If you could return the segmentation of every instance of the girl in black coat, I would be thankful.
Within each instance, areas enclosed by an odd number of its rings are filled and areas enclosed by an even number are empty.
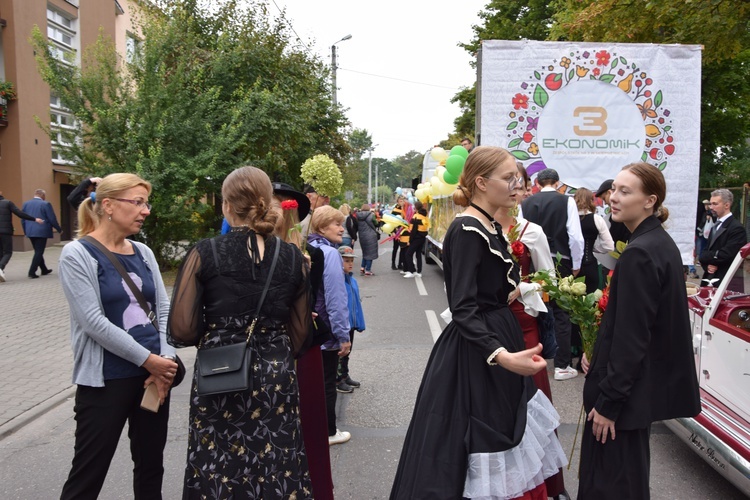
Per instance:
[[[590,363],[584,357],[583,368],[587,374],[584,389],[584,405],[588,417],[583,435],[578,500],[616,498],[649,499],[649,432],[651,422],[681,417],[693,417],[700,412],[699,393],[693,354],[682,260],[678,248],[662,226],[669,214],[662,204],[666,194],[666,184],[661,171],[646,163],[636,163],[624,167],[614,181],[610,202],[613,220],[623,222],[632,233],[628,245],[616,263],[610,286],[610,296]]]

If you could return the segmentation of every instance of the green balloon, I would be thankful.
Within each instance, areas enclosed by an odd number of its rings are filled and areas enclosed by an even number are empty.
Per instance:
[[[450,151],[450,156],[456,155],[460,156],[465,159],[468,157],[469,152],[463,146],[459,145],[458,145],[453,147]]]
[[[457,178],[459,177],[463,169],[466,160],[464,157],[457,155],[452,155],[447,158],[445,166],[448,173]]]
[[[454,185],[458,183],[458,176],[453,176],[450,172],[446,171],[443,176],[443,180],[446,184],[450,185]]]

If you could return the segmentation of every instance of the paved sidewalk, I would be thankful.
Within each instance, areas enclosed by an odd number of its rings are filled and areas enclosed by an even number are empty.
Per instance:
[[[0,393],[0,439],[13,432],[32,419],[64,401],[74,393],[74,387],[71,382],[73,361],[69,340],[69,310],[59,280],[57,263],[62,250],[62,245],[48,247],[45,253],[45,262],[53,270],[52,274],[35,279],[27,278],[33,252],[15,252],[5,270],[6,282],[0,284],[0,339],[3,356],[3,378]]]

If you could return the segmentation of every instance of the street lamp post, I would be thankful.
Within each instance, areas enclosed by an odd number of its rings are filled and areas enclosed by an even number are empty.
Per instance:
[[[372,153],[378,145],[371,145],[368,149],[369,153],[368,168],[368,191],[367,200],[368,204],[372,204]],[[376,176],[376,190],[377,188],[377,174]],[[376,165],[376,173],[377,171],[377,163]]]
[[[341,39],[336,42],[331,46],[332,59],[332,97],[334,108],[337,106],[337,89],[336,74],[337,70],[336,53],[336,44],[342,41],[348,40],[352,38],[351,34],[345,36]]]

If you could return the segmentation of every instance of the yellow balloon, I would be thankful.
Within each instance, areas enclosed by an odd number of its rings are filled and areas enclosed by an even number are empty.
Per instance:
[[[450,154],[441,147],[435,147],[430,151],[431,156],[435,161],[440,162],[445,160],[449,155]]]
[[[453,194],[456,188],[456,185],[452,185],[444,183],[443,184],[440,189],[441,189],[440,194],[444,195],[448,195]]]
[[[389,223],[385,223],[381,228],[382,232],[387,233],[385,234],[390,234],[395,230],[395,226]]]
[[[447,172],[446,167],[442,166],[437,166],[435,170],[435,175],[442,181],[444,178],[444,174]]]

